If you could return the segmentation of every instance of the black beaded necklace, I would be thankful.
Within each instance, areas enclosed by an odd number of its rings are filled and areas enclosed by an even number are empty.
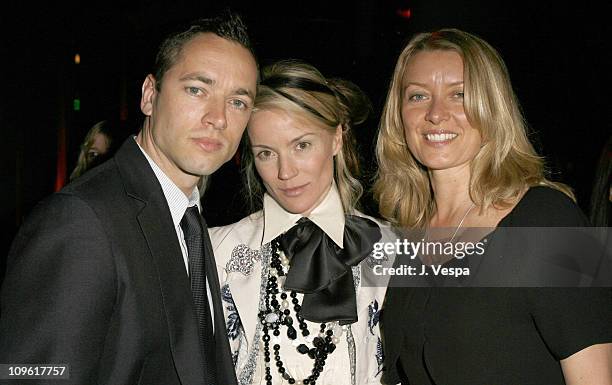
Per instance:
[[[288,297],[286,293],[280,293],[281,303],[277,300],[276,296],[279,292],[286,273],[282,266],[288,266],[288,260],[284,257],[281,261],[280,243],[276,239],[271,242],[271,259],[265,297],[265,310],[259,312],[259,318],[263,325],[264,334],[262,338],[264,347],[265,377],[267,385],[272,385],[270,342],[270,329],[274,336],[279,336],[281,326],[287,326],[287,337],[291,340],[297,339],[297,331],[294,325],[294,320],[289,309]],[[318,378],[324,367],[326,358],[337,348],[333,337],[334,333],[330,324],[321,323],[319,335],[312,340],[313,347],[309,348],[306,344],[300,344],[296,349],[299,353],[308,355],[314,362],[311,375],[300,381],[292,377],[285,368],[280,356],[280,344],[273,345],[275,363],[278,373],[290,384],[315,385]],[[302,336],[306,337],[310,335],[306,322],[299,314],[301,308],[295,291],[291,291],[289,295]]]

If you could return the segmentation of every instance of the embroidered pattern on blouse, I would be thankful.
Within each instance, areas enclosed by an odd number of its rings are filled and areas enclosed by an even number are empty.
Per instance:
[[[352,330],[351,325],[349,324],[346,331],[347,333],[346,337],[347,341],[350,365],[351,381],[351,385],[356,385],[356,347]],[[352,266],[352,271],[355,289],[356,293],[358,292],[360,284],[361,278],[361,274],[360,265]]]
[[[377,340],[376,352],[375,355],[378,367],[378,369],[375,375],[375,377],[381,374],[383,370],[384,366],[384,354],[382,345],[382,341],[380,337],[378,337]]]
[[[221,289],[222,299],[225,304],[225,307],[227,315],[226,324],[227,334],[229,339],[234,340],[239,336],[242,326],[241,321],[239,316],[233,299],[228,284],[224,284]]]
[[[368,328],[370,332],[373,336],[377,334],[374,331],[380,320],[380,315],[381,309],[379,309],[379,303],[375,298],[368,306]],[[384,353],[383,355],[382,342],[380,335],[377,338],[376,352],[374,353],[377,364],[377,371],[374,377],[378,376],[383,371]]]
[[[359,289],[361,278],[361,274],[360,265],[356,265],[358,266],[352,266],[352,271],[354,283],[356,294]]]
[[[385,253],[380,257],[374,257],[374,253],[372,251],[365,260],[366,263],[370,269],[374,269],[373,268],[378,265],[381,265],[389,260],[389,256]]]
[[[379,322],[380,316],[380,311],[378,302],[375,298],[368,306],[368,326],[369,330],[372,335],[375,335],[374,330],[374,329]]]
[[[245,363],[238,376],[238,385],[251,385],[257,366],[257,358],[258,360],[260,346],[259,341],[261,340],[262,326],[261,322],[257,322],[257,323],[252,343],[252,348]],[[271,258],[271,245],[269,243],[262,246],[261,252],[257,252],[258,256],[255,260],[262,262],[261,280],[259,300],[259,309],[265,309],[265,293],[270,260]]]
[[[228,261],[226,267],[228,273],[234,272],[238,272],[246,276],[250,275],[252,272],[256,262],[261,260],[261,254],[259,251],[250,249],[247,245],[243,244],[239,244],[234,248]]]
[[[226,314],[226,323],[229,341],[230,339],[230,348],[232,349],[231,356],[234,367],[237,367],[244,360],[245,352],[243,348],[246,344],[246,339],[243,326],[232,296],[231,291],[228,284],[226,284],[221,287],[222,299],[226,304],[224,304],[224,314]]]
[[[352,331],[351,325],[347,325],[347,331],[346,329],[347,334],[346,338],[347,340],[350,364],[351,381],[352,385],[356,385],[356,348],[354,338]]]

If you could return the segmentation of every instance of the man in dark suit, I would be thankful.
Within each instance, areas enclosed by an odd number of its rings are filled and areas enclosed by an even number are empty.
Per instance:
[[[154,72],[147,76],[142,87],[141,109],[146,118],[137,137],[128,139],[113,158],[39,204],[22,227],[13,244],[8,259],[7,273],[1,293],[0,340],[0,364],[69,365],[69,379],[61,384],[230,385],[236,383],[221,306],[219,285],[205,224],[199,215],[198,183],[202,176],[210,175],[233,156],[250,115],[256,91],[257,67],[244,26],[238,17],[229,13],[221,17],[200,20],[186,31],[170,36],[159,49]],[[188,212],[195,215],[195,227],[200,229],[201,242],[194,247],[183,222]],[[199,282],[194,283],[192,260],[199,251],[203,267]],[[194,285],[200,284],[200,293],[196,300]]]

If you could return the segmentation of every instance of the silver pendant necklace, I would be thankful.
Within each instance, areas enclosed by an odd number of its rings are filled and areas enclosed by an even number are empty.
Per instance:
[[[450,242],[452,243],[457,233],[458,232],[467,216],[470,212],[475,206],[475,205],[473,202],[463,216],[449,241]]]
[[[472,203],[462,217],[452,236],[448,242],[452,243],[456,236],[463,223],[468,215],[475,206],[475,205],[472,201]],[[424,240],[425,242],[429,241],[429,226],[427,226],[425,230]]]

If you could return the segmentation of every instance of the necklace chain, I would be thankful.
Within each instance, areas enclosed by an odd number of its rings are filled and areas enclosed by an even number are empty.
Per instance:
[[[467,216],[470,212],[475,206],[474,202],[473,204],[472,202],[470,206],[461,219],[452,236],[449,242],[451,242],[452,243],[457,233],[458,232]]]
[[[463,223],[468,215],[475,206],[476,205],[473,202],[467,210],[462,217],[460,221],[453,234],[448,242],[452,243],[456,236]],[[428,237],[429,226],[425,229],[425,233],[424,240],[427,241],[429,240]]]

